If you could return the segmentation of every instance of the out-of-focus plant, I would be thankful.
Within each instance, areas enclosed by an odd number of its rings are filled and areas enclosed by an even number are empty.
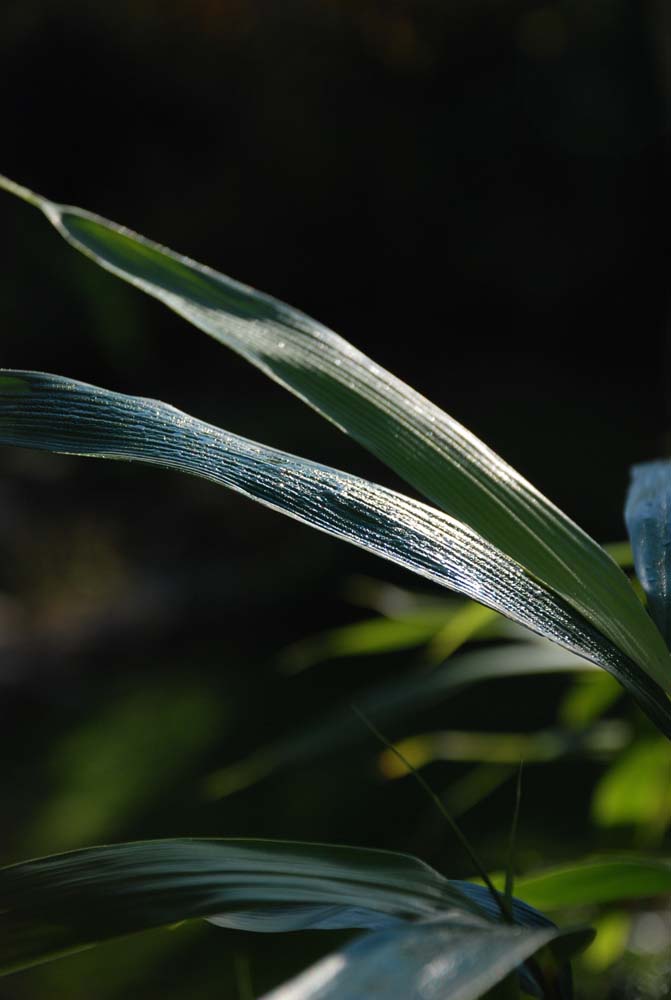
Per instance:
[[[227,486],[318,529],[362,547],[486,606],[461,605],[432,635],[432,658],[441,660],[482,629],[497,628],[497,613],[559,645],[551,670],[595,663],[617,679],[665,736],[671,736],[671,660],[663,638],[625,577],[607,552],[466,429],[335,334],[296,310],[90,213],[56,204],[2,177],[0,185],[40,209],[66,239],[94,261],[148,293],[261,368],[371,450],[428,498],[435,507],[359,478],[230,434],[160,402],[101,389],[62,376],[15,370],[0,373],[0,443],[66,453],[137,461],[184,471]],[[275,1000],[438,997],[476,998],[495,988],[500,996],[571,997],[572,989],[567,961],[591,939],[590,930],[560,930],[537,910],[512,896],[510,873],[502,892],[480,871],[486,885],[449,881],[419,861],[403,855],[311,844],[203,839],[142,842],[90,848],[9,866],[0,871],[0,968],[6,972],[90,947],[102,939],[201,917],[222,926],[265,931],[363,927],[369,932],[268,996]],[[668,890],[664,861],[608,861],[608,879],[595,865],[560,872],[542,898],[565,905],[660,894]],[[477,650],[450,664],[449,673],[406,680],[414,697],[426,700],[443,689],[481,677],[537,671],[547,648],[518,641],[495,653]],[[565,751],[560,737],[544,734],[534,744],[541,757]],[[602,727],[581,744],[601,752],[609,741]],[[407,688],[384,693],[379,713],[408,695]],[[507,750],[506,763],[533,747],[515,737]],[[418,638],[427,621],[405,622],[406,642]],[[525,882],[529,898],[541,891],[533,878]],[[500,665],[506,652],[520,665]]]

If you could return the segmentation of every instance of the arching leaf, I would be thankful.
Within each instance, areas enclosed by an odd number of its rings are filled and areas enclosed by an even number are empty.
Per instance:
[[[40,208],[57,229],[74,246],[103,267],[163,302],[190,322],[252,362],[358,440],[445,511],[467,525],[556,593],[668,692],[671,688],[671,659],[659,634],[642,608],[625,577],[604,550],[511,467],[451,417],[330,330],[294,308],[163,247],[90,212],[52,202],[1,176],[0,186]]]
[[[655,682],[553,592],[536,583],[519,565],[464,525],[440,511],[381,486],[222,431],[161,402],[124,395],[45,373],[8,371],[0,374],[0,443],[85,455],[139,461],[194,474],[228,487],[321,530],[359,546],[479,601],[609,670],[626,686],[661,730],[671,737],[671,702]]]
[[[148,841],[95,847],[28,861],[0,869],[0,973],[6,973],[80,950],[114,937],[195,918],[205,918],[223,927],[266,932],[308,929],[393,927],[404,921],[426,919],[447,911],[467,916],[499,915],[485,888],[447,879],[416,858],[396,853],[330,845],[261,840],[209,839],[177,839]],[[516,921],[526,926],[554,929],[550,921],[516,899],[513,910]]]

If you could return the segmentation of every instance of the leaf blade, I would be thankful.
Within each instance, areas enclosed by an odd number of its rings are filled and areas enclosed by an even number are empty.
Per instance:
[[[604,667],[615,675],[662,730],[671,737],[671,704],[657,684],[552,592],[537,584],[521,567],[460,522],[411,498],[348,474],[230,434],[158,401],[128,396],[43,372],[0,371],[0,443],[87,456],[139,461],[196,475],[227,487],[328,534],[346,540],[451,589],[455,589]]]
[[[495,650],[489,648],[465,652],[432,671],[415,676],[403,676],[365,690],[356,696],[356,702],[366,715],[379,721],[406,719],[414,711],[439,704],[474,683],[511,677],[599,671],[595,665],[549,642],[509,643]],[[204,790],[207,797],[218,798],[250,786],[284,768],[355,742],[364,731],[347,705],[320,717],[304,729],[262,746],[246,757],[213,772],[205,779]]]
[[[365,998],[384,997],[388,1000],[437,1000],[449,996],[451,1000],[475,1000],[519,967],[538,951],[561,938],[563,932],[550,928],[525,928],[495,925],[448,916],[438,920],[386,930],[359,938],[340,951],[329,955],[291,981],[267,994],[262,1000],[361,1000]],[[562,997],[569,997],[570,993],[562,991]]]
[[[671,687],[671,659],[661,637],[641,607],[625,577],[603,549],[512,468],[460,424],[330,330],[295,309],[90,212],[52,202],[0,176],[0,186],[38,206],[66,240],[103,267],[156,298],[274,378],[360,442],[445,511],[464,522],[557,593],[668,691]]]
[[[411,920],[426,919],[448,910],[472,916],[490,912],[487,889],[447,879],[413,856],[391,852],[331,845],[262,840],[187,838],[126,843],[89,848],[19,863],[0,870],[0,975],[85,948],[114,937],[201,917],[226,927],[266,932],[334,927],[385,927]],[[555,925],[516,900],[513,911],[521,924],[545,928]]]
[[[516,891],[533,906],[547,911],[566,907],[591,906],[626,900],[671,894],[671,860],[648,857],[626,857],[596,858],[570,864],[562,865],[518,878],[516,882]]]

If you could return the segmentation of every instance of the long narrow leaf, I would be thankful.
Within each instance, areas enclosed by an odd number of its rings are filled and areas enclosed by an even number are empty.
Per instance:
[[[366,1000],[376,998],[393,1000],[476,1000],[538,951],[565,935],[569,950],[576,950],[588,943],[592,936],[591,932],[563,932],[548,927],[531,929],[490,924],[479,920],[450,915],[430,922],[395,928],[363,936],[340,951],[326,957],[290,982],[266,995],[264,1000]],[[526,985],[533,989],[536,984],[527,978]],[[570,997],[570,987],[560,995]],[[534,996],[544,995],[534,989]]]
[[[160,300],[195,325],[262,369],[362,443],[445,511],[468,525],[557,593],[668,691],[671,687],[671,661],[663,640],[641,607],[625,577],[602,548],[513,469],[460,424],[330,330],[299,311],[91,213],[52,202],[0,176],[0,186],[37,206],[72,245],[107,269]]]
[[[626,686],[662,731],[671,738],[671,703],[656,683],[552,592],[543,588],[510,559],[470,529],[445,514],[398,493],[350,475],[232,435],[157,401],[123,395],[45,373],[6,371],[0,374],[0,443],[83,455],[139,461],[194,474],[231,488],[314,527],[355,544],[481,602],[609,670]]]
[[[640,899],[663,895],[671,895],[671,859],[636,856],[596,858],[563,865],[516,879],[516,891],[534,906],[544,909],[556,909],[564,907],[590,906],[633,899]]]
[[[488,891],[477,885],[448,880],[416,858],[397,853],[328,845],[260,840],[179,839],[138,842],[90,848],[21,863],[0,869],[0,973],[6,973],[86,948],[109,938],[190,919],[204,918],[225,927],[266,932],[326,928],[380,928],[456,910],[462,917],[492,913]],[[516,899],[512,910],[519,925],[548,929],[555,925]]]
[[[534,640],[526,643],[518,642],[467,652],[458,656],[436,669],[384,682],[355,695],[356,704],[366,716],[381,722],[408,718],[411,713],[440,703],[472,684],[511,677],[596,671],[594,664],[553,644]],[[320,717],[285,738],[261,747],[245,758],[211,773],[206,780],[204,793],[213,798],[227,795],[247,787],[287,767],[354,743],[367,732],[348,704]]]

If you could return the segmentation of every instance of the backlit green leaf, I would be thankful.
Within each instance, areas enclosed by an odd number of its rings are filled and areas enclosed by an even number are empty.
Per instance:
[[[564,907],[589,906],[626,900],[647,898],[671,893],[671,861],[649,857],[631,857],[597,858],[560,866],[516,879],[516,893],[534,906],[544,910],[551,910]]]

